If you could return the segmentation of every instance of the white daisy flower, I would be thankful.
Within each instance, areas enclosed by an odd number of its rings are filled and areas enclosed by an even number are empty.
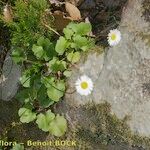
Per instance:
[[[75,82],[77,92],[81,95],[85,95],[86,96],[90,94],[91,94],[91,93],[93,89],[93,82],[92,81],[88,76],[84,75],[80,77],[76,82],[76,84]]]
[[[121,34],[119,30],[115,29],[114,30],[110,30],[110,33],[108,35],[108,42],[110,46],[114,46],[118,44],[120,42],[121,38]]]

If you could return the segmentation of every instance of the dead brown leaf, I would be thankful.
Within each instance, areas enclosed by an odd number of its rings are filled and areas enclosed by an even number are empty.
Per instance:
[[[66,2],[65,5],[66,10],[70,16],[73,20],[81,20],[81,14],[78,8],[72,4],[68,2]]]
[[[8,4],[4,7],[3,12],[3,17],[4,21],[8,23],[13,21],[13,17],[11,8]]]
[[[54,18],[54,22],[55,28],[59,31],[63,30],[72,20],[70,17],[65,17],[63,12],[59,11],[55,11],[53,14]]]

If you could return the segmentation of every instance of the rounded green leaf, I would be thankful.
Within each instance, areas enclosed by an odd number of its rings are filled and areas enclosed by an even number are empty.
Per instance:
[[[36,113],[32,112],[30,109],[24,108],[20,108],[18,112],[19,118],[20,116],[20,121],[23,123],[28,123],[36,119]]]
[[[41,99],[39,100],[40,106],[45,107],[43,108],[47,108],[55,103],[53,102],[55,101],[53,101],[47,97],[46,99]],[[47,96],[47,95],[46,94],[46,96]]]
[[[47,93],[47,88],[43,85],[42,85],[38,92],[38,94],[37,98],[39,102],[40,106],[44,107],[45,108],[46,108],[53,104],[55,102],[53,101],[52,100],[48,98]]]
[[[68,44],[67,45],[67,40],[63,37],[61,36],[57,42],[56,45],[55,49],[56,51],[59,55],[63,55],[63,53],[64,53],[66,49]]]
[[[43,77],[42,76],[41,81],[45,86],[47,88],[48,88],[52,86],[53,83],[54,85],[54,78],[49,76],[50,77]]]
[[[71,39],[71,37],[72,37],[74,33],[71,29],[67,28],[64,28],[63,32],[65,35],[66,39]]]
[[[87,46],[83,46],[80,48],[84,51],[88,50],[90,47],[89,45],[85,45]]]
[[[25,54],[24,54],[22,49],[20,48],[18,48],[12,51],[12,58],[15,63],[19,63],[25,60],[26,58]]]
[[[79,52],[75,52],[75,53],[72,52],[68,54],[67,57],[68,61],[73,62],[71,63],[75,63],[79,61],[80,59],[80,53]]]
[[[90,31],[91,33],[92,27],[90,23],[86,23],[82,22],[78,24],[74,23],[70,23],[66,28],[71,29],[76,33],[74,34],[83,35],[87,35]]]
[[[57,83],[53,83],[47,90],[48,97],[52,100],[56,102],[58,102],[63,95],[64,95],[65,89],[65,85],[64,81],[58,81]]]
[[[29,102],[30,93],[30,89],[22,89],[24,90],[19,91],[16,96],[16,99],[23,103],[26,102],[24,103]]]
[[[56,72],[60,71],[64,71],[65,70],[67,66],[66,62],[58,59],[59,58],[54,57],[51,61],[50,60],[47,66],[49,67],[49,71],[50,69],[51,71],[56,73]]]
[[[86,23],[82,22],[78,24],[77,23],[77,28],[76,33],[80,35],[87,35],[90,31],[91,33],[92,28],[90,23]]]
[[[37,117],[36,124],[37,122],[38,127],[42,130],[46,132],[49,131],[50,127],[50,125],[51,121],[55,118],[55,114],[50,111],[52,110],[48,110],[45,114],[40,113]]]
[[[72,75],[72,72],[67,70],[63,72],[64,76],[69,77]]]
[[[35,56],[39,59],[43,59],[43,58],[45,54],[45,53],[42,46],[38,46],[34,44],[32,48],[32,52],[33,51]]]
[[[45,42],[45,38],[42,36],[37,40],[37,44],[40,46],[43,46]]]
[[[58,137],[62,136],[63,134],[64,136],[65,131],[66,133],[67,127],[67,122],[65,118],[63,116],[57,115],[55,118],[50,124],[49,132],[53,135],[54,135]]]
[[[77,48],[81,48],[83,46],[87,46],[89,43],[88,39],[85,37],[79,36],[81,35],[76,35],[73,39],[75,44],[79,47]]]
[[[54,44],[51,42],[50,41],[48,38],[40,37],[37,41],[37,45],[40,46],[42,46],[44,52],[43,53],[43,58],[47,61],[53,58],[53,56],[57,55],[56,54],[55,47],[54,49]]]

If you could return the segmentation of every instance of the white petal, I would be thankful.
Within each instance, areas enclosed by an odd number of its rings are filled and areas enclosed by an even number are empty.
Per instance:
[[[93,89],[93,82],[92,81],[88,76],[84,75],[80,77],[81,78],[77,80],[76,83],[75,82],[77,92],[81,95],[85,95],[86,96],[90,94],[91,94],[91,92]],[[87,89],[83,89],[81,86],[82,81],[83,82],[87,82],[88,86],[88,88]]]
[[[107,38],[108,40],[109,45],[111,46],[115,46],[116,45],[120,42],[121,38],[121,34],[119,30],[115,29],[114,30],[110,30],[110,33],[109,33]],[[114,34],[116,35],[116,39],[114,40],[111,39],[111,35]]]
[[[81,80],[79,79],[78,79],[75,84],[76,85],[80,85],[81,84]]]

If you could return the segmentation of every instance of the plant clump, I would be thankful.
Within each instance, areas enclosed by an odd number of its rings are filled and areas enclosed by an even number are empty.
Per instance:
[[[71,69],[80,59],[82,53],[86,53],[94,45],[94,41],[87,34],[91,32],[91,27],[90,23],[83,23],[85,22],[77,23],[73,22],[68,25],[63,31],[63,35],[61,35],[51,27],[52,21],[53,21],[48,4],[46,0],[33,0],[29,1],[17,0],[13,9],[13,22],[10,22],[7,24],[11,29],[12,38],[11,39],[12,57],[15,63],[19,64],[23,66],[22,75],[20,79],[20,82],[22,86],[16,97],[22,104],[22,107],[19,109],[18,114],[22,123],[29,123],[35,121],[39,128],[45,132],[49,132],[53,135],[58,136],[62,136],[66,132],[67,128],[67,122],[63,115],[55,114],[51,111],[52,106],[56,103],[63,99],[63,97],[67,88],[66,79],[71,76]],[[54,34],[51,33],[56,33],[56,37]],[[54,39],[58,38],[58,40]]]

